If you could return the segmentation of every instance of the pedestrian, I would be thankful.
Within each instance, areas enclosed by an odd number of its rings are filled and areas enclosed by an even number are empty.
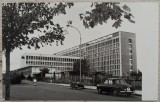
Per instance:
[[[33,82],[34,86],[38,85],[37,84],[37,79],[35,78],[34,77]]]

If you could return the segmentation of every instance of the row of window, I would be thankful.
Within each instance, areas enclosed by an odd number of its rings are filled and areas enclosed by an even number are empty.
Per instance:
[[[87,55],[91,55],[95,54],[93,55],[97,54],[98,56],[105,55],[114,54],[119,53],[119,47],[118,49],[108,50],[104,50],[103,52],[99,52],[92,50],[94,51],[89,51],[83,54],[84,56],[84,54]]]
[[[97,66],[93,66],[93,63],[92,66],[89,67],[94,68],[92,67],[97,68],[99,67],[102,68],[106,70],[109,70],[120,69],[120,65],[119,64],[111,65],[105,65],[101,66],[103,65]]]
[[[118,49],[108,50],[106,50],[102,52],[97,53],[97,49],[95,52],[95,50],[82,53],[81,54],[82,57],[90,57],[88,58],[95,57],[93,58],[97,57],[102,56],[115,54],[119,54],[120,53],[119,48]],[[69,55],[72,56],[80,56],[79,52],[78,54]]]
[[[96,44],[92,46],[87,47],[87,51],[88,50],[95,48],[101,47],[107,45],[111,45],[111,44],[119,42],[119,38],[115,38],[117,39],[112,39],[107,41]]]
[[[90,47],[85,48],[88,50],[82,49],[81,50],[81,54],[91,54],[101,52],[107,51],[111,50],[109,51],[116,50],[117,50],[117,54],[119,51],[118,52],[119,47],[119,43],[116,44],[107,46],[106,46],[99,48],[93,48],[89,50],[87,49]],[[76,54],[80,54],[80,51],[78,50],[74,51],[65,52],[64,54],[61,55],[68,56],[75,55]]]
[[[120,56],[119,54],[115,55],[106,56],[98,57],[93,57],[87,56],[87,59],[91,62],[99,62],[104,61],[117,60],[121,57]]]
[[[41,65],[54,66],[73,66],[73,63],[68,63],[56,62],[57,63],[52,62],[48,62],[34,61],[26,61],[26,64],[29,65]]]
[[[105,72],[108,74],[112,74],[114,76],[120,76],[120,70],[114,70],[110,71]]]
[[[78,59],[66,58],[61,58],[51,57],[37,56],[26,56],[26,60],[38,60],[51,61],[60,61],[73,62],[77,60]]]
[[[120,69],[120,65],[110,65],[112,66],[107,66],[106,70],[114,70],[118,69],[119,70]]]
[[[132,39],[130,39],[128,40],[129,44],[129,52],[130,58],[129,63],[130,69],[133,69],[132,63],[133,65],[132,58]]]
[[[119,59],[117,60],[113,60],[100,62],[90,62],[91,67],[92,66],[96,66],[107,65],[117,64],[120,64],[120,60]]]
[[[100,47],[97,47],[94,45],[86,48],[87,52],[88,51],[95,49],[102,50],[110,49],[117,48],[119,47],[119,43],[115,43],[115,44],[108,45],[104,45]]]

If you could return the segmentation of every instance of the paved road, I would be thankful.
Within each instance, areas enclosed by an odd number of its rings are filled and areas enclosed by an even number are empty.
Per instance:
[[[25,82],[25,83],[18,85],[12,85],[11,88],[11,100],[63,100],[61,101],[69,100],[79,100],[98,101],[132,101],[139,101],[141,100],[141,96],[135,96],[133,95],[129,97],[125,96],[114,96],[107,94],[99,94],[98,95],[97,90],[86,89],[78,90],[72,89],[68,87],[64,86],[57,85],[49,83],[45,83],[39,82],[38,81],[37,86],[33,86],[32,82]]]

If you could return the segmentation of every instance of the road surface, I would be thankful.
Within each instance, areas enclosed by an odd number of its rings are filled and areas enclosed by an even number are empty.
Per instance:
[[[51,100],[72,101],[80,100],[85,101],[83,100],[88,101],[139,101],[141,100],[141,96],[137,96],[133,95],[129,97],[125,96],[113,96],[109,94],[106,93],[100,94],[97,93],[97,90],[85,89],[78,90],[74,89],[71,89],[70,87],[58,85],[50,83],[39,82],[38,81],[37,86],[34,86],[32,82],[26,81],[24,83],[17,85],[11,85],[11,100]]]

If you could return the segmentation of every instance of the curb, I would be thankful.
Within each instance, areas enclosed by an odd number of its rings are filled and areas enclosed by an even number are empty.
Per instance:
[[[88,88],[87,88],[84,86],[85,89],[96,90],[98,89]]]
[[[131,94],[137,96],[143,96],[140,94]]]

